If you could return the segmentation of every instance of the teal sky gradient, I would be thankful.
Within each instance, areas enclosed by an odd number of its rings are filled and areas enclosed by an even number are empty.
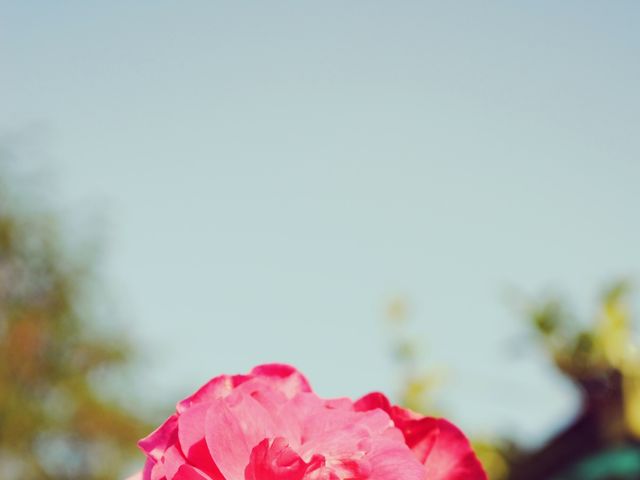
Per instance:
[[[437,395],[443,408],[470,431],[507,433],[533,442],[542,438],[576,406],[572,390],[553,376],[540,353],[523,339],[527,331],[504,303],[504,289],[514,285],[530,293],[559,286],[586,312],[602,283],[623,274],[637,279],[640,271],[640,94],[640,2],[566,2],[275,1],[0,2],[0,127],[5,132],[36,132],[46,145],[51,186],[61,206],[101,212],[106,246],[104,269],[146,362],[138,386],[153,398],[178,398],[215,373],[244,371],[256,363],[277,360],[293,363],[305,371],[321,394],[354,396],[373,389],[395,390],[383,319],[386,301],[398,293],[409,299],[415,334],[425,345],[425,366],[445,366],[449,375]]]

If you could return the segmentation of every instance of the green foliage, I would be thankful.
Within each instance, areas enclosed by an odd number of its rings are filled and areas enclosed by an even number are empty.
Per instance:
[[[105,398],[97,381],[103,373],[117,371],[126,366],[131,353],[121,338],[111,338],[92,329],[91,309],[87,307],[87,287],[92,284],[90,265],[70,259],[56,229],[56,222],[48,215],[19,209],[4,190],[0,194],[0,478],[5,480],[72,479],[110,479],[118,477],[135,452],[136,440],[150,429],[115,400]]]
[[[631,286],[625,281],[617,281],[604,290],[599,310],[590,323],[576,321],[564,302],[556,298],[548,298],[535,302],[529,302],[525,312],[557,367],[567,376],[578,383],[590,378],[605,375],[612,371],[626,372],[638,364],[637,347],[632,335],[632,326],[627,304],[627,299]]]
[[[628,299],[630,287],[627,281],[617,281],[603,291],[596,313],[586,321],[577,322],[565,303],[553,297],[529,302],[526,314],[547,352],[560,372],[578,388],[582,396],[582,407],[571,425],[556,436],[541,450],[520,456],[520,461],[514,461],[515,478],[541,478],[544,471],[558,473],[557,479],[638,478],[638,440],[640,436],[640,344],[635,334]]]

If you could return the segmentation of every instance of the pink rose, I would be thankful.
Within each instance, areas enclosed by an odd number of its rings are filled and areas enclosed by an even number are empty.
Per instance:
[[[129,480],[391,480],[486,480],[486,476],[464,435],[447,420],[425,417],[391,404],[382,393],[372,393],[354,402],[349,399],[323,399],[313,393],[305,377],[292,367],[279,364],[257,366],[248,375],[218,376],[177,405],[177,412],[170,417],[155,431],[138,443],[148,457],[144,469]]]

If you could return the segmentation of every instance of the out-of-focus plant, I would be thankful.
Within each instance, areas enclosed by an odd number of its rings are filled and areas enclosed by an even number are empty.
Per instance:
[[[592,322],[586,324],[578,322],[558,298],[549,298],[538,303],[531,303],[527,308],[528,315],[558,369],[584,389],[589,387],[591,380],[612,378],[617,375],[622,377],[624,431],[640,439],[640,344],[633,333],[631,315],[628,302],[630,287],[627,281],[618,281],[604,291],[599,309]]]
[[[564,479],[611,478],[640,478],[638,442],[640,438],[640,361],[638,338],[634,334],[628,299],[630,288],[627,281],[618,281],[604,291],[595,314],[588,322],[578,320],[564,302],[556,297],[547,297],[540,300],[526,302],[524,311],[556,368],[579,388],[582,404],[574,420],[537,451],[525,453],[513,462],[512,479],[525,480],[544,478]]]
[[[510,471],[510,461],[516,454],[516,448],[514,444],[504,441],[500,441],[490,438],[476,438],[472,439],[472,445],[490,480],[503,480],[507,479]]]
[[[148,431],[148,427],[117,402],[104,394],[100,382],[104,375],[126,366],[131,353],[121,337],[110,337],[92,328],[91,308],[87,308],[87,289],[92,277],[91,265],[70,256],[57,230],[57,224],[50,214],[17,207],[16,196],[0,185],[0,476],[3,480],[74,479],[116,479],[134,453],[136,440]]]

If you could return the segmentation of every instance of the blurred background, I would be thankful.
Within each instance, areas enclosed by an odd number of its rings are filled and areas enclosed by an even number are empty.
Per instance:
[[[379,389],[417,410],[448,416],[468,432],[493,479],[640,478],[640,366],[633,319],[639,303],[633,287],[640,274],[640,94],[640,4],[633,1],[603,2],[320,2],[43,2],[0,2],[0,479],[119,479],[142,462],[134,443],[170,412],[173,404],[215,374],[247,371],[257,363],[277,361],[297,365],[323,396],[353,396]]]

